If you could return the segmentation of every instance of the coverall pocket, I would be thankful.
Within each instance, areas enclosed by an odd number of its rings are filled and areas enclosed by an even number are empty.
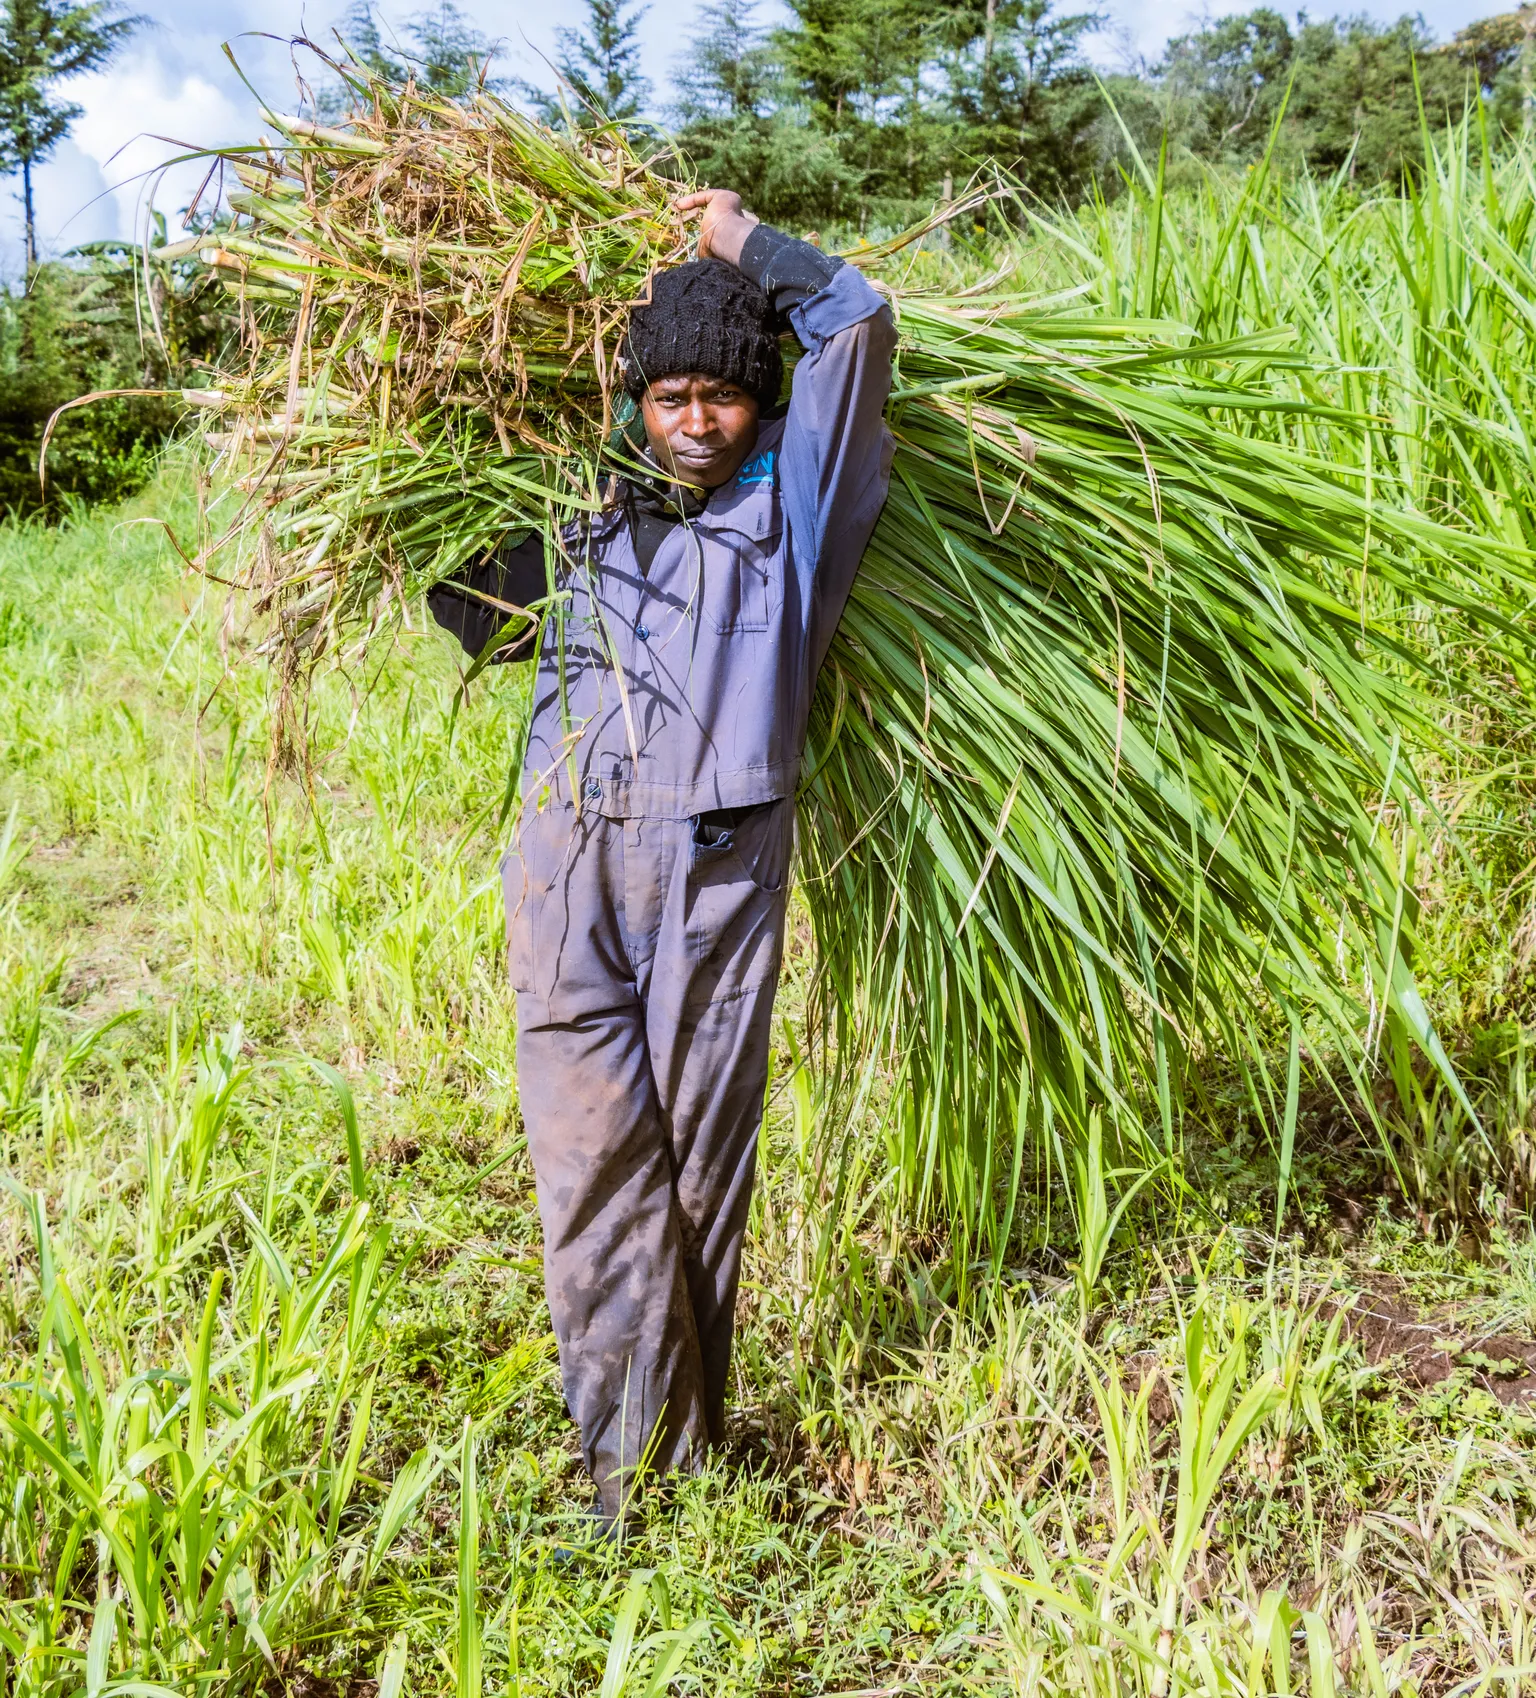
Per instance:
[[[790,801],[782,798],[770,802],[694,816],[690,821],[689,870],[693,877],[707,876],[710,883],[743,874],[761,890],[770,894],[781,890],[787,880],[793,825]]]
[[[769,893],[781,892],[788,882],[793,836],[793,802],[786,797],[748,809],[737,825],[734,835],[735,852],[747,876],[759,889]]]
[[[782,519],[765,517],[762,535],[724,528],[708,534],[699,531],[701,550],[701,602],[708,624],[720,635],[768,631],[774,622],[782,599],[780,547],[782,538]]]
[[[775,853],[788,825],[790,803],[782,800],[744,810],[701,816],[690,821],[688,935],[695,970],[687,1001],[694,1008],[754,992],[777,976],[781,955],[787,879],[787,842],[781,852]]]

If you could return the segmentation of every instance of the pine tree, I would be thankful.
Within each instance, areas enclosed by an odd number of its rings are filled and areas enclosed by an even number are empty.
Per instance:
[[[388,81],[402,82],[408,78],[409,70],[402,58],[390,52],[385,46],[372,0],[354,0],[334,30],[344,49],[346,59],[360,68]],[[328,111],[335,110],[345,102],[326,92],[321,101]]]
[[[927,78],[956,0],[787,0],[796,23],[774,34],[776,49],[815,126],[836,140],[841,156],[857,178],[860,204],[837,209],[841,218],[856,217],[862,230],[871,218],[886,226],[904,224],[921,215],[939,192],[950,127],[948,119]]]
[[[472,26],[453,0],[441,0],[435,9],[417,14],[408,22],[407,31],[413,46],[412,69],[419,83],[451,99],[460,99],[471,92],[480,80],[484,67],[496,51],[495,44]]]
[[[692,47],[679,59],[673,81],[679,93],[675,111],[683,126],[705,119],[734,118],[760,114],[776,95],[777,72],[763,31],[756,21],[756,0],[714,0],[701,6],[690,34]]]
[[[1092,123],[1102,106],[1083,40],[1102,25],[1100,12],[1060,13],[1053,0],[987,0],[984,9],[973,4],[956,8],[946,34],[952,49],[946,61],[948,100],[965,152],[975,159],[994,158],[1036,193],[1053,196],[1075,192],[1092,170]]]
[[[787,83],[773,44],[757,22],[755,0],[711,0],[698,11],[688,52],[679,58],[672,78],[678,95],[673,110],[678,145],[692,162],[700,180],[739,191],[752,209],[769,220],[804,227],[835,218],[857,187],[858,173],[843,160],[838,139],[809,123],[810,113]]]
[[[0,0],[0,171],[22,174],[27,267],[31,269],[38,261],[33,178],[34,168],[48,157],[83,109],[58,97],[54,90],[57,83],[108,63],[145,19],[123,14],[113,0],[92,0],[78,5],[69,0]]]
[[[475,28],[453,0],[440,0],[436,8],[413,15],[403,26],[404,45],[393,51],[385,45],[373,0],[354,0],[335,29],[351,62],[388,81],[402,82],[411,77],[421,87],[452,100],[462,99],[483,82],[494,89],[501,80],[487,76],[484,69],[497,52],[497,45]],[[334,85],[320,89],[316,103],[326,116],[339,115],[350,103],[350,90]]]
[[[584,28],[561,27],[556,33],[557,50],[556,67],[564,84],[590,116],[603,121],[639,118],[649,102],[652,86],[642,73],[638,26],[648,7],[629,0],[586,0],[586,24]],[[548,122],[563,122],[564,112],[561,96],[528,86],[525,91]]]
[[[799,83],[823,118],[835,126],[846,121],[878,121],[886,104],[899,97],[927,56],[933,19],[943,11],[924,0],[788,0],[797,25],[780,31],[776,39],[788,73]]]

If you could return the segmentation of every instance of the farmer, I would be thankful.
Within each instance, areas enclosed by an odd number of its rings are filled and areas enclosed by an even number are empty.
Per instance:
[[[739,1273],[769,1061],[771,1012],[782,955],[795,795],[813,687],[887,491],[892,440],[883,422],[896,337],[889,309],[856,269],[755,220],[731,191],[699,191],[677,205],[702,214],[697,259],[654,276],[649,299],[632,310],[619,371],[643,421],[645,473],[620,482],[604,511],[562,533],[564,612],[495,658],[538,658],[519,827],[503,867],[511,975],[518,1003],[517,1073],[544,1234],[546,1284],[568,1406],[578,1424],[604,1530],[616,1526],[642,1470],[696,1469],[723,1429]],[[522,608],[547,596],[542,538],[533,535],[431,593],[434,617],[478,655],[508,617],[482,598]],[[784,408],[779,331],[788,321],[804,350]]]

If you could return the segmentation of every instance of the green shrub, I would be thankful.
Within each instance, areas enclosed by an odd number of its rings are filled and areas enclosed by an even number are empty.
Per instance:
[[[48,447],[46,497],[39,482],[39,452],[49,418],[64,404],[94,391],[176,388],[183,380],[183,369],[214,350],[224,330],[222,318],[201,312],[198,286],[167,265],[152,267],[146,289],[141,251],[124,244],[98,244],[67,259],[35,267],[25,287],[0,288],[0,513],[57,515],[75,502],[117,501],[139,489],[150,476],[158,450],[175,427],[183,408],[165,396],[116,396],[67,412],[59,422]]]

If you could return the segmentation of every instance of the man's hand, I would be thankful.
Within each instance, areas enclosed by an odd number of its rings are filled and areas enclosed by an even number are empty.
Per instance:
[[[673,204],[676,211],[689,213],[703,209],[698,244],[699,258],[716,258],[737,265],[748,234],[759,221],[755,216],[744,211],[740,196],[730,190],[702,190],[678,198]]]

